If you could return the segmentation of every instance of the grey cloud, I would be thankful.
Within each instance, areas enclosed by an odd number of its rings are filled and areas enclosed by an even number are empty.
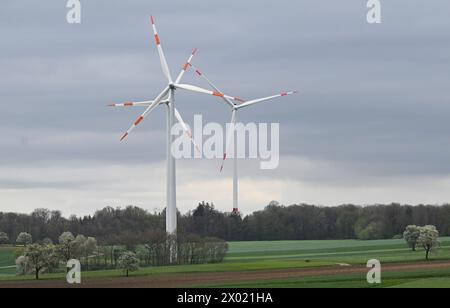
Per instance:
[[[281,122],[281,156],[324,162],[348,173],[348,182],[359,182],[372,176],[381,179],[396,177],[445,177],[450,173],[447,160],[450,156],[448,116],[450,109],[449,75],[450,67],[450,3],[444,0],[430,1],[383,1],[383,24],[374,26],[365,22],[365,1],[306,0],[302,1],[230,1],[212,4],[208,1],[129,1],[107,0],[83,2],[83,21],[81,25],[67,25],[65,2],[43,1],[33,3],[18,0],[3,2],[0,14],[0,34],[3,40],[0,55],[0,128],[4,134],[0,146],[0,165],[39,165],[53,161],[84,160],[91,163],[136,164],[156,162],[164,158],[165,112],[161,109],[153,113],[125,145],[117,140],[140,113],[140,109],[112,110],[105,107],[107,103],[132,100],[153,99],[164,85],[148,19],[150,14],[156,15],[158,27],[173,75],[177,73],[192,47],[200,48],[195,61],[223,91],[249,99],[291,89],[301,90],[299,95],[243,111],[238,115],[241,121]],[[187,121],[191,122],[194,114],[202,113],[206,121],[227,122],[230,111],[212,98],[181,92],[177,97],[178,107]],[[303,179],[316,184],[335,183],[340,173],[328,174],[312,170],[312,176],[275,172],[275,179]],[[187,74],[185,81],[208,87],[192,74]],[[249,177],[265,176],[249,170]],[[34,185],[32,180],[23,184],[28,187]],[[16,186],[3,181],[2,186]],[[50,188],[57,184],[46,182]]]

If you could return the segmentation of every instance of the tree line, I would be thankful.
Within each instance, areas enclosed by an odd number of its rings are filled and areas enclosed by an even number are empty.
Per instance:
[[[257,211],[246,216],[220,212],[211,204],[202,202],[194,210],[184,214],[178,213],[178,229],[180,234],[193,234],[204,238],[213,237],[229,241],[256,240],[310,240],[333,239],[358,239],[362,240],[400,238],[408,225],[434,225],[440,232],[442,236],[450,235],[450,205],[420,205],[414,206],[397,204],[360,206],[351,204],[334,207],[326,207],[304,204],[285,206],[272,202],[261,211]],[[132,251],[138,244],[143,244],[142,239],[148,238],[155,233],[165,233],[165,211],[152,213],[138,207],[130,206],[125,208],[115,208],[107,207],[90,216],[64,218],[59,211],[51,211],[44,209],[37,209],[32,214],[0,213],[0,243],[15,243],[22,232],[29,233],[36,242],[58,242],[60,234],[67,231],[73,234],[83,234],[96,239],[101,246],[116,245],[120,244]]]

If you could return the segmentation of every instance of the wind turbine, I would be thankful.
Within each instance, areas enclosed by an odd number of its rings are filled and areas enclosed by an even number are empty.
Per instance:
[[[291,91],[289,92],[284,92],[272,96],[256,99],[244,102],[241,99],[242,104],[237,104],[228,98],[224,96],[222,98],[225,102],[231,108],[232,112],[230,124],[228,128],[226,146],[221,167],[220,168],[220,173],[223,170],[225,162],[228,157],[229,150],[231,143],[232,138],[234,141],[233,149],[234,155],[233,160],[234,164],[233,177],[233,209],[232,214],[239,214],[238,189],[238,170],[237,147],[237,130],[236,132],[237,114],[238,110],[277,98],[286,96],[298,93],[298,91]],[[195,70],[196,74],[205,80],[211,87],[215,91],[222,93],[210,80],[205,74],[196,67],[192,65]]]
[[[171,153],[171,146],[175,137],[171,133],[171,128],[173,127],[175,118],[180,122],[185,132],[195,145],[190,131],[182,119],[181,115],[175,107],[175,94],[177,89],[181,89],[189,91],[211,95],[224,98],[228,100],[238,100],[240,99],[226,95],[221,92],[208,90],[192,85],[180,83],[185,73],[191,66],[191,62],[196,52],[195,48],[188,60],[183,66],[181,71],[175,80],[173,80],[170,71],[161,43],[160,37],[157,31],[153,16],[151,16],[151,21],[155,39],[163,73],[169,83],[163,90],[153,101],[135,102],[129,102],[121,104],[113,104],[109,106],[120,107],[142,106],[147,108],[137,119],[120,139],[121,141],[128,137],[133,130],[159,105],[167,105],[167,175],[166,198],[167,205],[166,210],[166,230],[168,234],[176,236],[177,226],[176,191],[176,163],[175,159]]]

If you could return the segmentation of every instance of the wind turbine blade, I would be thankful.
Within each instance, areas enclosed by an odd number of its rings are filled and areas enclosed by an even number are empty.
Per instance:
[[[236,106],[237,109],[240,109],[246,107],[263,102],[274,99],[280,97],[282,97],[298,93],[298,91],[292,91],[290,92],[284,92],[280,94],[263,98],[252,100]]]
[[[161,45],[161,41],[158,33],[156,27],[153,16],[151,16],[151,21],[153,29],[156,44],[160,59],[162,70],[164,74],[167,78],[170,84],[171,82],[172,84],[172,78],[170,72],[165,55]]]
[[[142,122],[148,114],[149,114],[159,105],[163,98],[167,95],[169,91],[169,87],[166,87],[157,97],[153,102],[142,114],[133,124],[128,130],[122,137],[120,140],[124,140],[134,129],[134,128]]]
[[[217,93],[222,93],[209,79],[206,75],[197,68],[194,66],[193,66],[197,75],[204,79]],[[236,107],[235,106],[235,104],[228,98],[224,96],[222,96],[223,100],[232,108]],[[234,98],[234,100],[242,102],[244,102],[245,101],[239,98]]]
[[[196,47],[195,49],[193,49],[192,53],[189,58],[187,62],[184,65],[175,82],[175,83],[179,83],[182,79],[184,75],[185,72],[192,66],[191,62],[197,51]]]
[[[182,125],[184,131],[198,152],[201,153],[199,146],[196,144],[194,139],[192,133],[186,124],[183,120],[181,115],[177,109],[176,108],[174,109],[175,113],[174,114],[179,123]]]
[[[141,102],[128,102],[117,104],[116,103],[107,105],[110,107],[136,107],[134,106],[141,107],[147,107],[151,105],[154,101],[145,101]],[[161,101],[160,104],[165,104],[169,102],[167,99]]]
[[[236,109],[233,109],[229,129],[228,127],[227,136],[226,147],[224,152],[222,164],[220,170],[220,172],[222,172],[224,167],[225,162],[228,156],[229,151],[232,138],[235,133],[236,117]],[[237,149],[234,149],[234,155],[237,155]]]
[[[146,101],[142,102],[128,102],[117,104],[111,104],[107,106],[114,107],[125,107],[142,106],[149,106],[154,102],[152,101]]]
[[[213,91],[201,88],[196,86],[185,84],[175,84],[174,86],[177,88],[183,89],[189,91],[206,94],[211,95],[218,97],[225,97],[231,100],[241,100],[238,98],[226,95],[223,93],[217,91]]]

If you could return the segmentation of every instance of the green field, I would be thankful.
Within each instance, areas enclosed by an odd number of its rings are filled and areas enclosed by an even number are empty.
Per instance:
[[[407,272],[387,273],[383,274],[382,284],[378,285],[369,285],[366,281],[364,275],[340,275],[324,277],[310,277],[299,279],[292,279],[268,281],[252,281],[239,283],[223,284],[218,284],[206,286],[198,286],[202,287],[241,288],[329,288],[450,288],[450,267],[448,270]]]
[[[149,268],[143,268],[131,275],[135,277],[161,277],[165,275],[189,275],[216,273],[229,273],[247,271],[255,272],[260,271],[310,270],[348,266],[348,268],[359,267],[366,264],[368,259],[379,259],[383,265],[388,264],[392,265],[408,263],[421,265],[430,263],[424,261],[424,253],[421,249],[414,253],[406,246],[403,240],[385,240],[369,241],[340,240],[336,241],[286,241],[264,242],[229,242],[229,251],[224,263],[216,264],[171,266]],[[299,278],[254,280],[248,279],[223,283],[200,283],[189,286],[205,287],[352,287],[450,287],[450,263],[448,268],[433,269],[425,270],[421,269],[402,272],[390,271],[382,274],[382,285],[368,285],[363,274],[342,274],[311,276],[307,276]],[[14,248],[0,247],[0,288],[2,282],[17,280],[30,280],[34,277],[16,277],[14,265]],[[441,238],[441,248],[431,254],[432,261],[450,261],[450,238]],[[96,279],[122,277],[122,272],[118,270],[83,272],[83,279]],[[42,279],[63,279],[63,274],[42,275]]]
[[[3,276],[7,275],[8,276],[13,275],[16,273],[15,264],[15,258],[14,253],[15,249],[12,247],[0,247],[0,277]]]
[[[407,248],[403,240],[384,240],[366,241],[344,240],[328,241],[287,241],[265,242],[231,242],[229,252],[226,258],[227,262],[240,262],[245,261],[268,260],[270,259],[281,260],[291,259],[296,260],[319,260],[327,262],[355,264],[364,264],[370,259],[377,259],[384,263],[412,261],[422,261],[424,258],[424,253],[420,250],[413,252]],[[434,252],[430,257],[434,260],[450,260],[450,238],[441,238],[441,249]]]

